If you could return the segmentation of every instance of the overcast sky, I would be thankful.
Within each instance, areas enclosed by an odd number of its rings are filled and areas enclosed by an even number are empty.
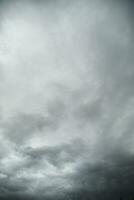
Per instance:
[[[0,4],[0,199],[15,199],[75,200],[99,199],[112,200],[121,197],[130,198],[134,197],[134,99],[134,28],[133,15],[134,3],[130,0],[30,0],[26,1],[20,0],[2,0]]]

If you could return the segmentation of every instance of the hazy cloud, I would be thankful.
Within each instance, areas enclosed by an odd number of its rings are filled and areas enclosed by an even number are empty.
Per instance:
[[[7,199],[73,199],[110,199],[122,197],[133,198],[133,179],[134,149],[133,144],[134,140],[133,131],[134,111],[133,113],[134,101],[133,87],[134,83],[134,70],[133,66],[134,60],[133,52],[134,48],[133,42],[134,38],[133,19],[133,1],[129,0],[117,1],[96,0],[72,1],[62,0],[48,1],[44,0],[34,1],[30,0],[26,2],[13,0],[11,1],[0,1],[0,198]]]

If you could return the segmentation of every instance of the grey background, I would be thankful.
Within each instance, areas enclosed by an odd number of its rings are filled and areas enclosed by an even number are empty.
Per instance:
[[[134,138],[133,133],[134,125],[134,46],[133,1],[127,0],[53,0],[26,1],[3,0],[0,4],[0,199],[73,199],[95,199],[118,199],[122,197],[129,199],[134,198],[134,174],[133,170],[134,164]]]

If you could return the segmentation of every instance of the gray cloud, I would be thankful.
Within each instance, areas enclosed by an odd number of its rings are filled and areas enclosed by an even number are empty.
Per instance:
[[[49,1],[26,1],[0,1],[0,124],[0,198],[7,199],[87,199],[111,199],[123,196],[130,199],[134,196],[133,191],[133,161],[134,151],[133,144],[134,140],[133,133],[133,125],[134,115],[133,108],[134,104],[133,85],[134,72],[133,67],[134,60],[133,55],[134,46],[133,45],[133,3],[131,0],[115,1],[98,0],[70,1],[63,0]]]
[[[9,164],[7,172],[3,167],[2,172],[0,175],[1,179],[0,183],[1,187],[1,196],[10,195],[16,195],[21,196],[23,193],[32,196],[40,193],[40,197],[47,196],[51,196],[51,194],[55,193],[58,189],[63,187],[66,191],[68,188],[67,184],[70,185],[71,178],[71,174],[73,174],[73,167],[74,171],[78,162],[79,164],[86,149],[84,145],[79,139],[72,142],[72,144],[65,144],[60,146],[39,148],[37,149],[26,147],[28,148],[18,148],[14,154],[14,158],[16,155],[16,159],[12,164],[9,157]],[[3,163],[4,157],[1,161],[1,166]],[[40,180],[37,185],[37,179]],[[44,189],[44,184],[46,185]],[[18,155],[18,160],[17,158]]]

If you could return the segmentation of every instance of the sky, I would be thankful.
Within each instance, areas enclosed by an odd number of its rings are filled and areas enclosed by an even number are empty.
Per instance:
[[[20,0],[2,0],[0,4],[0,199],[5,200],[11,199],[18,200],[77,200],[108,200],[118,199],[122,197],[128,199],[134,198],[134,132],[134,65],[134,28],[133,15],[134,2],[130,0],[32,0],[25,1]]]

